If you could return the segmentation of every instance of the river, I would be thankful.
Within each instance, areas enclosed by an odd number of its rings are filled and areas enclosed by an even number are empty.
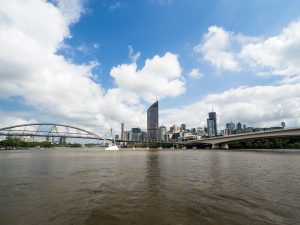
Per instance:
[[[88,149],[60,149],[58,150],[26,150],[0,151],[0,224],[7,225],[32,225],[49,224],[64,225],[68,224],[79,225],[113,225],[117,224],[124,225],[173,225],[216,224],[229,225],[242,224],[273,224],[300,224],[300,151],[236,151],[200,150],[126,151],[111,152]]]

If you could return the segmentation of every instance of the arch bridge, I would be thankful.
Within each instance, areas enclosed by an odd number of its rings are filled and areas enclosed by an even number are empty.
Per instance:
[[[76,127],[67,125],[52,123],[32,123],[28,124],[24,124],[0,128],[0,136],[15,137],[44,137],[48,140],[55,138],[60,138],[64,139],[68,138],[85,139],[104,140],[105,139],[96,134],[86,130]]]

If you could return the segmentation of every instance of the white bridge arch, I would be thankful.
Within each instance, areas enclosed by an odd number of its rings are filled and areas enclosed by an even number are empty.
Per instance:
[[[29,124],[25,124],[12,126],[1,128],[0,129],[0,136],[15,137],[27,137],[25,136],[32,137],[36,137],[57,138],[69,138],[90,139],[101,140],[105,139],[96,134],[87,130],[72,126],[62,124],[52,123],[31,123]]]

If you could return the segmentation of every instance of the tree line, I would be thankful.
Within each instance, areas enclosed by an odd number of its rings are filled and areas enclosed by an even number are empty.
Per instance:
[[[20,149],[39,148],[45,148],[64,147],[81,147],[81,144],[76,143],[72,144],[68,143],[60,143],[58,144],[45,141],[41,142],[30,142],[24,141],[18,138],[16,138],[8,137],[7,139],[0,141],[0,149]]]
[[[294,137],[286,137],[268,138],[251,140],[239,141],[233,142],[228,144],[229,148],[232,149],[300,149],[300,139],[299,135]]]

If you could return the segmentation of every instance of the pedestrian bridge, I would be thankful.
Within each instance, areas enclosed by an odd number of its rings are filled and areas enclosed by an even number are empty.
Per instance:
[[[80,128],[72,126],[60,124],[52,123],[33,123],[29,124],[25,124],[6,127],[0,129],[0,136],[15,137],[44,137],[48,140],[55,138],[60,138],[64,139],[68,138],[81,139],[88,139],[103,140],[104,138],[99,136],[96,134]]]
[[[200,140],[190,141],[186,143],[191,145],[199,143],[211,145],[211,149],[220,148],[227,149],[228,147],[228,143],[236,141],[251,140],[255,139],[270,138],[278,137],[295,136],[300,136],[300,128],[291,128],[289,129],[285,129],[275,130],[256,132],[249,133],[245,133],[233,135],[221,136],[208,138],[204,138]]]

